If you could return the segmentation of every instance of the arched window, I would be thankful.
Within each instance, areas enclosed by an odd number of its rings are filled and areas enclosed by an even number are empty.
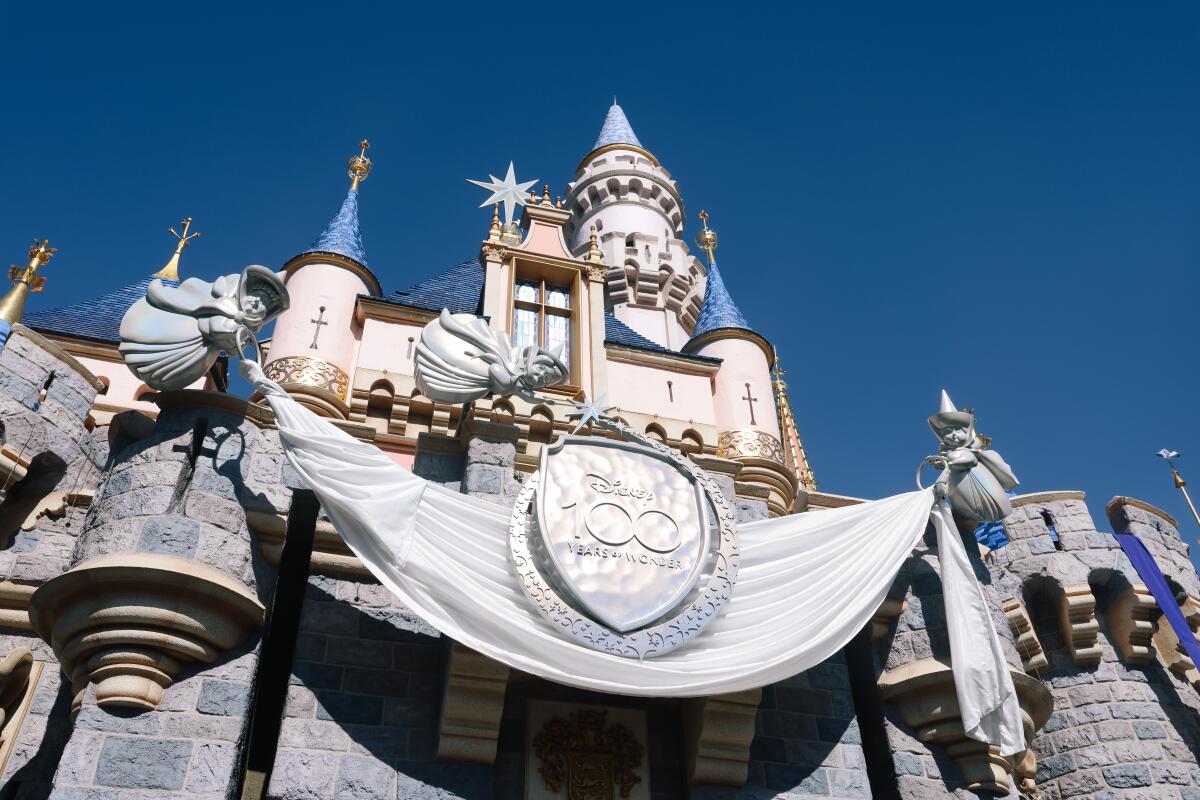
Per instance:
[[[701,453],[703,449],[703,440],[699,433],[692,429],[688,429],[681,435],[680,451],[686,453]]]
[[[385,380],[379,380],[372,385],[370,390],[367,404],[366,415],[368,421],[378,432],[387,432],[388,424],[392,414],[394,399],[394,390],[390,382]]]
[[[108,392],[112,381],[106,376],[97,376],[99,382],[103,385],[97,392],[98,395],[106,395]]]
[[[148,401],[149,399],[155,392],[152,388],[145,384],[141,384],[135,392],[133,400],[138,401]]]
[[[656,423],[652,423],[645,428],[645,436],[661,443],[666,443],[667,437],[664,429]]]

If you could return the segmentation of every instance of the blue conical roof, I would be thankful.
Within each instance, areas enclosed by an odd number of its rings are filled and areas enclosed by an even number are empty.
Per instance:
[[[358,213],[358,191],[352,188],[348,193],[339,211],[322,233],[304,253],[324,252],[337,254],[353,260],[368,267],[365,250],[360,232]]]
[[[716,263],[709,264],[704,300],[699,318],[692,333],[693,339],[710,331],[725,328],[734,328],[753,331],[730,295],[722,279]]]
[[[621,107],[614,102],[608,112],[598,137],[594,145],[593,150],[610,145],[619,144],[628,144],[643,148]]]

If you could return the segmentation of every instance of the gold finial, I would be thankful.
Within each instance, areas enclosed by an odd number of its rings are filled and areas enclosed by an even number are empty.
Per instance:
[[[598,239],[596,226],[592,225],[590,231],[590,238],[588,254],[585,260],[590,263],[601,264],[603,260],[602,252],[598,244]]]
[[[542,201],[542,205],[548,206],[551,205],[551,198],[550,189],[548,184],[544,184],[543,190]]]
[[[368,141],[365,139],[360,142],[361,153],[353,157],[348,161],[348,175],[352,180],[350,189],[356,191],[360,182],[366,179],[369,175],[372,164],[371,160],[365,155],[370,146]]]
[[[200,237],[200,232],[188,233],[193,218],[189,217],[181,221],[182,232],[178,232],[172,227],[168,227],[168,232],[178,240],[174,253],[165,265],[152,277],[174,280],[179,280],[179,264],[182,250],[190,244],[192,239]]]
[[[708,254],[708,262],[710,266],[714,263],[713,251],[718,247],[718,238],[716,232],[711,229],[708,225],[709,214],[703,210],[698,214],[703,226],[702,230],[698,233],[695,239],[696,244]]]
[[[488,242],[494,242],[499,241],[501,236],[500,210],[500,204],[496,203],[493,207],[493,215],[489,229]]]
[[[48,262],[57,250],[48,246],[48,240],[39,241],[35,239],[28,251],[28,266],[12,265],[8,274],[9,279],[13,282],[13,286],[5,296],[0,299],[0,320],[13,325],[21,320],[26,297],[30,293],[42,292],[46,278],[38,274],[39,268]]]

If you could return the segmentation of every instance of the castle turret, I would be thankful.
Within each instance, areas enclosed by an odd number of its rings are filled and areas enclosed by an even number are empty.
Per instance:
[[[771,492],[768,504],[773,517],[790,512],[797,490],[797,479],[784,452],[771,372],[774,361],[774,348],[765,338],[752,329],[728,292],[712,253],[717,245],[717,235],[707,226],[708,214],[702,211],[703,230],[697,236],[697,244],[709,254],[708,274],[702,310],[684,351],[722,359],[722,364],[714,380],[713,390],[719,455],[742,462],[744,466],[738,479],[766,486]]]
[[[687,341],[689,331],[699,311],[703,269],[682,240],[684,207],[677,184],[655,156],[641,144],[621,107],[613,102],[591,151],[580,162],[573,182],[568,185],[567,206],[572,215],[564,230],[572,253],[581,258],[590,248],[590,234],[594,226],[608,271],[606,281],[608,304],[617,318],[656,343],[677,350]]]
[[[293,394],[299,402],[326,416],[348,419],[347,395],[357,340],[353,316],[355,299],[360,294],[377,295],[381,293],[379,282],[368,266],[358,221],[358,186],[370,173],[371,161],[364,155],[370,144],[363,140],[360,154],[350,159],[348,173],[352,183],[340,210],[313,244],[284,265],[292,305],[277,320],[270,348],[270,361],[265,370],[266,374]]]

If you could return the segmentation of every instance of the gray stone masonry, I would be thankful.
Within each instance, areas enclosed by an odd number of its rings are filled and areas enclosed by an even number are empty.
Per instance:
[[[87,509],[56,502],[65,493],[86,493],[97,488],[108,453],[106,430],[89,431],[85,422],[96,394],[93,378],[37,337],[17,328],[0,351],[0,442],[31,461],[27,474],[22,480],[0,480],[0,581],[34,588],[68,568]],[[50,647],[25,628],[5,628],[0,623],[0,658],[18,647],[28,647],[43,666],[21,729],[13,732],[16,741],[0,779],[0,798],[41,798],[50,791],[52,777],[70,730],[69,709],[71,692],[63,683],[57,660]]]
[[[270,604],[275,575],[262,559],[246,525],[245,509],[285,513],[290,505],[291,491],[281,485],[283,456],[277,433],[215,408],[163,409],[149,437],[130,443],[118,452],[88,516],[72,559],[73,565],[113,553],[157,553],[191,560],[233,577],[258,594],[265,606]],[[237,786],[241,751],[247,731],[250,694],[258,659],[256,634],[238,651],[219,655],[213,664],[192,664],[166,691],[157,709],[137,713],[99,708],[89,686],[54,779],[54,799],[95,793],[118,800],[142,799],[147,793],[172,792],[171,797],[224,798]],[[206,432],[193,468],[188,464],[197,422],[204,420]]]
[[[898,574],[888,596],[905,597],[906,609],[894,622],[887,636],[875,643],[876,675],[924,659],[950,660],[950,650],[935,533],[930,527]],[[941,747],[920,741],[903,721],[895,706],[889,703],[884,706],[884,728],[899,791],[904,798],[976,797],[976,793],[964,789],[961,769]],[[1021,662],[1006,620],[1000,609],[1002,602],[1000,592],[988,570],[980,561],[973,540],[968,539],[968,551],[985,596],[993,612],[993,623],[1008,662],[1019,670]]]
[[[976,565],[988,601],[997,611],[1006,600],[1021,600],[1026,606],[1050,666],[1035,676],[1051,689],[1055,710],[1032,744],[1038,760],[1037,782],[1043,798],[1200,798],[1200,701],[1194,688],[1156,661],[1144,667],[1121,663],[1104,615],[1111,601],[1129,585],[1142,582],[1112,536],[1097,530],[1079,493],[1054,493],[1015,502],[1017,506],[1004,523],[1011,544],[988,555],[985,569]],[[922,658],[949,656],[932,535],[923,549],[919,547],[898,578],[895,595],[903,591],[908,606],[886,639],[877,644],[877,667],[889,670]],[[957,767],[939,750],[915,739],[893,706],[885,705],[885,725],[899,790],[904,798],[970,796],[958,782]],[[1122,521],[1145,541],[1169,578],[1194,596],[1198,583],[1185,546],[1167,520],[1129,506]],[[1076,665],[1065,641],[1059,619],[1063,587],[1089,586],[1096,600],[1101,661],[1094,665]],[[1011,664],[1019,666],[1007,622],[996,612],[994,621]],[[1048,519],[1060,536],[1057,546],[1049,534]]]

